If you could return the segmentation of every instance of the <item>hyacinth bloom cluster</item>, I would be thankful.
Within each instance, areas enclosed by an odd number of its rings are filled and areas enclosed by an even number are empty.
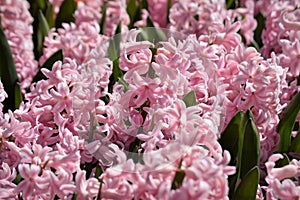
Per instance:
[[[288,155],[276,153],[280,139],[277,128],[284,110],[299,89],[300,53],[300,18],[299,1],[259,0],[243,0],[233,8],[226,9],[226,1],[210,0],[166,1],[148,0],[146,6],[140,2],[135,2],[136,9],[141,9],[133,15],[128,8],[131,1],[118,0],[108,1],[75,1],[74,21],[64,22],[58,27],[51,28],[43,43],[43,55],[38,59],[33,56],[32,25],[33,20],[29,11],[29,3],[24,0],[0,1],[1,23],[12,52],[24,98],[18,109],[4,112],[5,101],[8,97],[6,89],[0,80],[0,199],[196,199],[230,199],[232,177],[239,173],[239,165],[232,165],[238,158],[223,147],[219,141],[232,118],[240,111],[251,110],[257,131],[260,155],[258,159],[260,178],[256,193],[256,199],[296,199],[300,197],[299,174],[299,154],[290,154],[291,158],[284,166],[279,163]],[[265,19],[265,26],[261,34],[262,49],[255,49],[254,32],[259,24],[256,17],[259,12]],[[41,67],[60,49],[64,59],[54,62],[50,68],[37,69],[38,62]],[[48,0],[53,7],[53,19],[58,18],[63,0]],[[31,82],[40,69],[45,78]],[[145,28],[150,22],[157,28]],[[297,138],[298,131],[294,131],[291,138]]]
[[[33,19],[28,9],[30,5],[27,1],[12,0],[4,0],[0,2],[0,23],[3,28],[10,45],[12,53],[18,74],[20,85],[23,91],[30,86],[31,82],[33,78],[37,72],[37,61],[35,61],[33,51],[33,46],[32,35],[33,31],[32,26]]]

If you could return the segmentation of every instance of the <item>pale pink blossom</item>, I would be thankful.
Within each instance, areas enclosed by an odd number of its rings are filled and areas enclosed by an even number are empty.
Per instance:
[[[104,35],[111,36],[115,35],[117,28],[120,22],[122,30],[121,32],[123,33],[128,31],[128,29],[127,25],[129,24],[130,20],[128,15],[126,11],[126,1],[124,0],[114,0],[112,1],[108,1],[106,4],[106,10],[105,27],[103,31]]]
[[[161,28],[165,28],[167,24],[168,18],[170,16],[167,16],[168,12],[167,13],[168,5],[168,0],[150,0],[146,3],[148,3],[148,7],[149,13],[155,25],[161,27]]]
[[[1,167],[0,170],[0,198],[5,199],[10,199],[8,198],[14,199],[16,196],[13,191],[16,186],[12,181],[14,180],[16,176],[16,172],[15,168],[10,168],[7,163],[3,162]]]
[[[86,179],[86,172],[84,171],[78,171],[76,175],[76,192],[78,195],[78,199],[94,199],[98,194],[100,185],[99,181],[95,178],[92,178]]]
[[[24,0],[19,1],[19,0],[5,0],[0,2],[0,11],[1,23],[9,44],[11,49],[13,58],[15,63],[17,73],[23,94],[28,87],[29,87],[33,78],[38,70],[37,66],[37,62],[34,57],[33,50],[33,42],[32,38],[33,30],[32,25],[33,19],[29,11],[29,3]]]
[[[280,154],[273,154],[273,155],[269,157],[268,161],[266,163],[267,174],[266,181],[268,185],[262,188],[266,190],[266,198],[271,200],[272,199],[294,199],[299,197],[300,195],[300,188],[298,185],[298,183],[291,180],[288,178],[294,178],[298,179],[299,169],[299,161],[293,160],[288,164],[282,167],[278,168],[275,167],[275,162],[284,157]]]
[[[28,198],[36,198],[42,194],[47,192],[48,188],[49,188],[49,184],[48,180],[43,177],[38,174],[40,174],[42,169],[38,166],[33,164],[32,165],[28,164],[19,164],[18,169],[20,174],[24,180],[19,183],[14,192],[18,194],[18,193],[22,192],[22,194],[23,198],[27,199]]]

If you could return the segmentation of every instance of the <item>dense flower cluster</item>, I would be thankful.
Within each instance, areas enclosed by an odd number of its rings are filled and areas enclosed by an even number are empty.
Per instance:
[[[260,145],[261,182],[257,192],[257,198],[278,199],[292,199],[300,197],[299,179],[300,167],[299,161],[295,159],[283,167],[277,167],[276,162],[284,157],[280,154],[274,154],[278,147],[279,137],[276,129],[280,116],[296,91],[300,91],[297,81],[300,69],[300,1],[258,0],[244,0],[236,9],[226,9],[226,1],[206,0],[170,1],[147,0],[147,8],[141,9],[140,18],[134,23],[135,29],[129,29],[130,17],[126,11],[126,0],[101,1],[76,0],[75,22],[65,23],[59,28],[52,28],[44,41],[43,55],[36,62],[33,55],[32,30],[32,18],[29,13],[29,3],[24,0],[5,0],[0,2],[1,23],[11,47],[25,99],[17,110],[3,113],[3,102],[7,95],[0,80],[0,199],[39,199],[70,199],[75,196],[79,199],[229,199],[228,177],[236,172],[236,167],[229,165],[230,160],[236,160],[218,142],[220,135],[234,115],[239,111],[251,110],[258,130]],[[32,78],[38,72],[37,63],[43,64],[61,48],[65,59],[53,63],[52,69],[40,69],[46,78],[31,84]],[[254,31],[258,24],[255,17],[260,12],[267,21],[262,34],[262,51],[250,46],[254,40]],[[147,35],[147,30],[152,33],[168,36],[160,41],[141,39]],[[154,26],[169,29],[137,29],[147,25],[147,20],[152,20]],[[55,18],[63,1],[52,0]],[[117,68],[122,75],[114,79]],[[116,40],[119,46],[115,49],[111,49]],[[117,51],[116,55],[111,55],[111,51]]]
[[[32,36],[33,32],[32,25],[33,19],[29,11],[29,4],[27,1],[11,0],[4,0],[0,2],[0,22],[8,39],[9,43],[15,63],[17,72],[21,87],[23,91],[30,86],[32,79],[38,71],[37,66],[37,61],[35,61],[33,51],[33,45]]]

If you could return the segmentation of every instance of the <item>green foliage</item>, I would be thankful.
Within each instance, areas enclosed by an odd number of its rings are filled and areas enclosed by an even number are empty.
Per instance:
[[[278,168],[282,167],[289,164],[290,162],[290,160],[288,156],[286,155],[288,154],[283,153],[283,158],[279,160],[275,163],[275,167]]]
[[[130,22],[128,26],[129,30],[130,29],[134,28],[134,23],[142,19],[142,9],[148,9],[148,4],[147,0],[129,0],[127,4],[127,8],[126,9],[128,14],[130,18]]]
[[[244,115],[243,112],[238,112],[231,120],[221,135],[221,137],[219,140],[219,142],[223,148],[224,149],[228,150],[230,152],[231,158],[230,165],[234,166],[236,163],[236,159],[238,151],[238,141],[239,135],[241,135],[243,130],[241,130],[241,123],[243,115]]]
[[[177,188],[181,187],[183,180],[185,176],[185,172],[184,171],[179,168],[181,168],[182,160],[181,160],[179,164],[179,166],[175,174],[174,179],[173,179],[171,188],[172,190],[176,190]]]
[[[231,159],[230,165],[237,166],[237,171],[235,175],[230,176],[228,180],[230,189],[229,194],[230,197],[234,196],[236,198],[243,194],[243,189],[237,189],[245,187],[241,184],[243,183],[238,184],[239,179],[247,183],[249,180],[249,174],[254,168],[259,167],[260,151],[260,143],[257,128],[256,128],[252,114],[250,110],[243,112],[238,112],[232,119],[221,135],[221,137],[219,141],[222,147],[230,152],[232,156],[232,161]],[[249,194],[249,196],[256,195],[256,189],[254,194]],[[236,157],[238,158],[236,163]],[[257,190],[257,184],[256,187]]]
[[[136,0],[129,0],[127,4],[127,9],[126,9],[128,14],[130,18],[130,24],[128,24],[132,27],[134,22],[135,22],[137,12],[140,12],[137,9]]]
[[[29,10],[34,20],[32,24],[33,28],[33,36],[32,34],[34,46],[34,51],[35,59],[38,60],[42,54],[42,47],[41,43],[43,40],[43,38],[41,38],[40,27],[39,14],[40,10],[43,14],[47,11],[46,10],[50,11],[48,7],[51,5],[47,0],[29,0],[30,5],[30,9]],[[52,17],[53,19],[53,14]]]
[[[255,167],[249,171],[241,181],[241,182],[237,188],[235,193],[232,199],[235,200],[255,200],[256,198],[256,194],[258,186],[260,174],[259,171],[259,167],[257,166]]]
[[[259,140],[257,128],[256,128],[252,114],[250,110],[248,110],[245,115],[247,121],[246,123],[246,127],[244,133],[243,146],[242,150],[242,154],[240,162],[240,178],[243,178],[253,167],[258,166],[259,166],[260,152],[260,142]]]
[[[291,143],[291,133],[293,129],[296,119],[300,109],[300,93],[297,93],[293,98],[289,104],[285,109],[278,125],[277,131],[280,135],[280,139],[278,148],[278,152],[283,153],[288,151],[290,147]],[[296,145],[294,142],[293,147],[294,149]]]
[[[75,19],[73,15],[77,7],[77,5],[75,1],[73,0],[64,0],[57,15],[55,24],[56,28],[57,28],[61,27],[63,22],[70,23],[75,21]]]
[[[235,9],[237,6],[238,2],[235,0],[226,0],[226,8],[229,9]]]
[[[110,59],[113,63],[113,67],[112,80],[114,83],[118,81],[119,81],[119,79],[123,77],[123,72],[119,67],[120,46],[121,36],[121,22],[119,22],[116,32],[116,35],[109,40],[108,55]]]
[[[0,74],[1,80],[3,84],[4,89],[8,95],[8,98],[3,102],[4,106],[3,111],[6,112],[10,109],[10,110],[14,111],[15,109],[19,107],[19,105],[22,100],[22,96],[18,80],[17,72],[11,50],[6,37],[0,22]]]
[[[15,107],[16,109],[19,108],[20,105],[23,100],[23,96],[21,90],[20,84],[18,82],[15,84],[14,93],[15,96],[15,100],[14,104],[15,102]]]
[[[262,14],[263,13],[258,13],[255,17],[255,18],[257,21],[257,26],[254,32],[254,42],[256,43],[253,45],[257,47],[255,48],[259,51],[261,46],[263,46],[262,41],[262,32],[265,27],[265,23],[266,19],[265,18]]]
[[[298,131],[297,136],[293,139],[289,148],[289,152],[291,152],[300,153],[300,131]]]
[[[40,56],[41,55],[43,54],[43,45],[44,39],[47,35],[48,37],[49,30],[49,26],[47,20],[44,15],[42,11],[40,10],[39,9],[38,16],[38,21],[37,38],[37,48],[36,48]]]
[[[197,105],[196,99],[196,95],[194,90],[190,91],[183,99],[183,100],[186,105],[186,107],[194,106]]]
[[[100,24],[100,34],[104,34],[105,30],[105,26],[106,14],[106,6],[107,8],[106,3],[105,1],[102,7],[102,16],[101,20],[99,24]]]

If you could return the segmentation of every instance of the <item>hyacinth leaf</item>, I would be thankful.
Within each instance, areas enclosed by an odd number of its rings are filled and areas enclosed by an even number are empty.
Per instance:
[[[238,147],[238,175],[238,179],[240,179],[241,173],[242,161],[243,153],[244,137],[246,129],[247,124],[249,120],[249,115],[247,113],[243,113],[240,126],[239,125],[239,130]]]
[[[149,78],[153,79],[157,77],[157,76],[154,69],[153,68],[151,64],[149,66],[148,74]]]
[[[42,55],[43,47],[44,38],[47,36],[48,36],[49,30],[49,26],[47,21],[41,10],[39,10],[38,15],[38,22],[37,39],[37,49],[39,53],[39,55]]]
[[[55,24],[56,28],[60,28],[64,22],[67,23],[74,22],[75,20],[74,16],[73,15],[76,9],[77,5],[75,1],[73,0],[64,0],[62,3],[59,11],[56,18],[56,22]]]
[[[171,189],[174,190],[175,190],[181,186],[184,178],[185,176],[185,172],[181,170],[178,170],[175,175],[174,179],[172,183]]]
[[[15,108],[19,108],[20,105],[23,100],[23,98],[20,85],[21,84],[17,83],[15,85],[15,91],[14,89],[15,93]]]
[[[53,28],[55,26],[54,13],[54,9],[52,4],[48,3],[48,5],[45,13],[45,17],[48,24],[49,28]]]
[[[228,195],[229,199],[232,199],[232,197],[235,191],[236,187],[236,186],[238,175],[236,172],[235,174],[228,176],[228,182],[229,190]]]
[[[63,51],[61,50],[59,50],[56,52],[47,60],[46,61],[41,67],[40,69],[42,68],[46,68],[47,69],[52,70],[52,68],[53,64],[57,61],[62,61],[63,59]],[[37,82],[43,79],[46,79],[45,75],[40,71],[42,70],[39,70],[39,71],[33,79],[32,83],[33,82]]]
[[[128,91],[128,87],[129,85],[123,78],[122,76],[120,79],[119,77],[118,83],[124,86],[124,92]]]
[[[293,139],[289,148],[289,151],[287,152],[291,152],[300,153],[300,132],[299,130],[295,138]]]
[[[130,18],[130,26],[131,28],[135,20],[136,12],[137,14],[136,4],[136,0],[129,0],[127,4],[127,8],[126,9],[128,14]]]
[[[156,28],[155,28],[154,24],[150,17],[148,17],[147,20],[147,27],[141,28],[142,30],[142,34],[145,40],[152,42],[154,44],[155,44],[161,41],[166,41],[167,38],[165,34],[162,29]]]
[[[182,162],[182,158],[179,163],[179,165],[174,177],[173,181],[172,182],[171,189],[174,190],[179,188],[182,184],[183,180],[185,176],[185,173],[182,169],[181,171]]]
[[[232,199],[235,200],[254,200],[256,199],[256,195],[259,182],[260,175],[259,172],[259,168],[256,166],[249,171],[241,181],[241,182],[237,188],[237,189]]]
[[[262,13],[259,12],[255,17],[255,18],[257,21],[257,26],[254,32],[254,41],[253,46],[257,45],[256,49],[259,50],[262,45],[263,45],[262,42],[261,35],[262,37],[262,32],[265,27],[265,18],[262,14]]]
[[[283,158],[277,161],[276,160],[275,167],[278,168],[288,165],[290,162],[290,160],[287,154],[283,153],[282,156],[283,154]]]
[[[39,9],[38,15],[39,25],[40,25],[39,27],[40,31],[44,37],[48,36],[49,30],[49,26],[47,20],[44,15],[42,11],[40,10]]]
[[[112,77],[114,82],[120,81],[119,80],[122,76],[123,78],[123,73],[121,69],[119,67],[119,62],[120,48],[121,34],[118,33],[121,33],[121,22],[119,22],[116,32],[116,35],[112,38],[109,40],[108,55],[110,59],[113,63],[113,70]]]
[[[170,21],[169,16],[170,10],[172,6],[172,0],[168,0],[167,13],[167,23],[171,22]]]
[[[219,141],[219,142],[224,150],[225,149],[229,151],[231,156],[231,160],[229,164],[233,166],[236,164],[236,158],[238,151],[238,139],[240,134],[239,132],[241,124],[241,123],[244,113],[240,111],[233,117],[225,129],[222,133],[220,138]]]
[[[189,107],[197,105],[196,99],[196,95],[194,90],[190,91],[183,99],[183,100],[186,105],[186,107]]]
[[[16,86],[18,82],[18,78],[16,69],[14,61],[11,50],[4,32],[0,22],[0,74],[1,80],[3,84],[4,89],[8,95],[8,97],[4,102],[4,112],[7,112],[9,109],[13,111],[17,108],[16,105],[18,101],[17,99],[16,101],[16,94],[18,97],[23,95],[19,94],[20,90],[16,90]]]
[[[105,32],[105,28],[106,14],[106,10],[107,6],[105,2],[104,1],[102,8],[102,17],[99,24],[100,26],[100,34],[104,34]]]
[[[100,180],[100,176],[103,172],[103,170],[101,166],[99,165],[97,165],[95,173],[95,176],[94,177],[98,179],[99,182]]]
[[[111,77],[113,78],[113,83],[117,82],[119,81],[122,76],[123,78],[123,73],[121,69],[119,67],[119,60],[117,59],[113,61],[113,72]],[[110,80],[111,82],[111,79]]]
[[[47,2],[46,0],[31,0],[27,1],[30,3],[30,11],[32,15],[33,16],[37,16],[38,12],[40,9],[43,10],[46,8]]]
[[[250,110],[248,110],[245,115],[248,120],[247,121],[246,128],[245,128],[243,144],[242,155],[240,162],[241,162],[241,166],[240,170],[241,170],[240,174],[240,178],[242,178],[247,174],[249,170],[256,166],[259,166],[260,154],[260,143],[258,133],[252,114]]]
[[[291,133],[293,129],[296,119],[300,109],[300,93],[297,93],[293,98],[289,104],[285,109],[283,112],[282,118],[281,118],[277,128],[277,132],[279,133],[280,137],[278,149],[278,152],[282,153],[288,151],[291,144]]]
[[[235,0],[226,0],[226,7],[227,9],[231,9],[235,8]]]
[[[110,37],[108,51],[108,56],[111,61],[113,61],[119,58],[120,54],[120,50],[121,34],[120,35],[122,27],[121,21],[120,21],[117,27],[115,34],[116,35],[111,38]]]
[[[78,194],[76,193],[74,193],[72,197],[72,200],[77,200]]]
[[[21,175],[19,174],[17,174],[17,175],[13,181],[14,184],[18,185],[23,179]]]

